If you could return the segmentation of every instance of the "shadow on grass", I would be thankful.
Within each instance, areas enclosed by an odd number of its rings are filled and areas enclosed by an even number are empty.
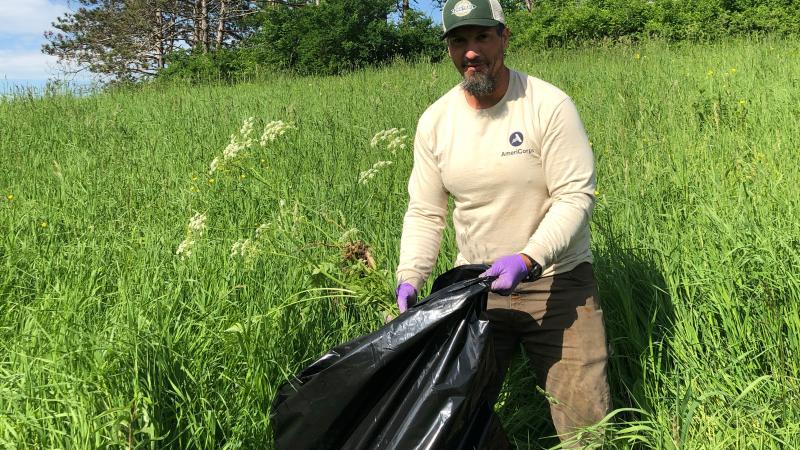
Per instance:
[[[610,349],[609,368],[608,372],[614,408],[636,408],[648,411],[653,411],[643,385],[646,376],[650,384],[671,365],[670,355],[666,339],[671,333],[674,320],[674,311],[672,301],[667,291],[665,280],[655,261],[655,256],[643,250],[621,248],[611,244],[604,252],[595,255],[595,272],[598,279],[599,293],[604,310],[605,322]],[[633,421],[643,419],[634,415],[625,415],[617,420]]]
[[[509,368],[504,385],[495,408],[511,443],[518,449],[535,449],[548,448],[558,444],[560,440],[556,437],[556,432],[551,420],[549,405],[545,397],[539,390],[534,372],[521,351],[516,354]]]
[[[670,331],[674,315],[671,300],[666,292],[665,281],[652,255],[640,250],[623,248],[616,245],[614,240],[607,239],[605,248],[595,252],[594,272],[597,279],[610,351],[608,374],[612,397],[612,409],[635,408],[647,411],[652,410],[643,385],[646,374],[652,382],[654,371],[660,371],[669,365],[668,351],[663,341]],[[553,447],[559,443],[551,418],[547,400],[537,386],[534,372],[520,350],[513,359],[496,407],[497,411],[510,440],[519,449],[536,449]],[[634,421],[643,419],[630,412],[617,417],[615,421]]]

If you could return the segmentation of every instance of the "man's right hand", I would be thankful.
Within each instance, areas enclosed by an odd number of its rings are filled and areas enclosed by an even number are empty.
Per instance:
[[[401,283],[396,290],[396,301],[399,309],[401,313],[405,312],[408,308],[416,303],[417,297],[417,292],[415,288],[409,283]]]

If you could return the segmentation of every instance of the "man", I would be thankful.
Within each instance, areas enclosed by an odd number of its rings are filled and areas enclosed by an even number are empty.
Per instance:
[[[594,203],[595,181],[593,154],[573,101],[563,92],[546,82],[506,68],[504,61],[509,35],[498,0],[448,0],[443,7],[442,20],[449,55],[464,80],[427,109],[418,122],[414,145],[414,164],[409,183],[409,206],[404,220],[398,269],[397,302],[401,312],[412,304],[435,264],[447,215],[449,196],[454,199],[453,219],[459,253],[455,264],[483,263],[492,264],[484,276],[495,276],[486,314],[493,331],[499,371],[492,388],[499,393],[512,353],[522,344],[537,374],[537,381],[548,394],[553,422],[562,440],[574,437],[574,430],[600,421],[611,409],[606,375],[607,353],[605,332],[591,262],[589,222]]]

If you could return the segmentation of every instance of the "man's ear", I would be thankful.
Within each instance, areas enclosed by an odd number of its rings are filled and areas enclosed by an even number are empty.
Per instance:
[[[508,27],[505,27],[502,34],[503,48],[505,49],[508,47],[510,35],[511,33]]]

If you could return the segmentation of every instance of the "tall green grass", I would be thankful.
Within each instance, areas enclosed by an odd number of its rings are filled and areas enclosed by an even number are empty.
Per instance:
[[[232,86],[152,86],[133,91],[112,91],[87,97],[49,96],[0,102],[0,446],[7,448],[270,448],[269,404],[281,382],[332,346],[377,328],[393,310],[393,280],[411,162],[410,139],[422,110],[459,80],[450,65],[401,64],[337,78],[285,78]],[[598,167],[598,200],[593,223],[593,249],[612,353],[609,373],[617,411],[606,423],[609,446],[624,448],[791,448],[800,446],[800,182],[800,42],[770,39],[691,46],[662,44],[509,55],[509,65],[561,86],[577,103],[593,145]],[[509,433],[522,449],[555,445],[544,399],[520,358],[497,405]],[[209,164],[251,115],[257,131],[271,120],[289,121],[297,128],[209,176]],[[208,217],[189,258],[174,254],[187,233],[187,220],[199,211]],[[376,131],[405,127],[407,148],[393,154],[384,144],[369,145]],[[456,252],[449,228],[437,271],[447,269]],[[362,185],[359,174],[381,159],[394,161]],[[230,255],[235,242],[249,238],[247,256]]]

